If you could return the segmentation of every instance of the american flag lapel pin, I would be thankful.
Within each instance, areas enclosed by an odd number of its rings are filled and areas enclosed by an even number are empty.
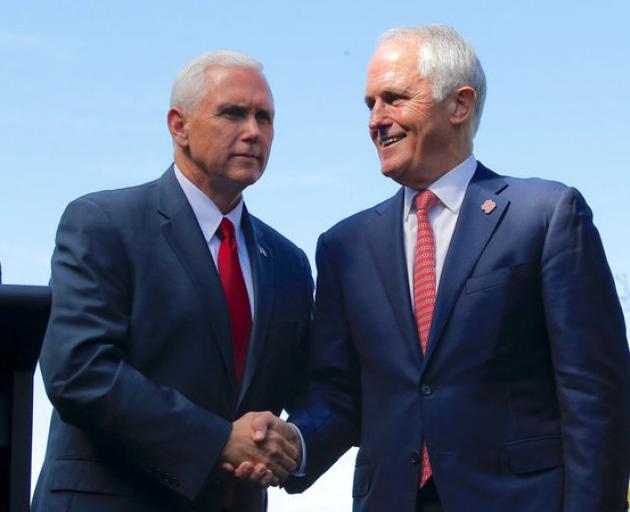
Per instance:
[[[488,199],[484,201],[484,202],[481,206],[482,211],[487,215],[491,213],[496,207],[496,202],[491,199]]]

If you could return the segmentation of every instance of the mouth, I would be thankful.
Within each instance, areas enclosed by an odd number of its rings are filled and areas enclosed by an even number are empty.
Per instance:
[[[254,159],[258,160],[260,158],[259,155],[247,153],[237,153],[232,155],[235,157]]]
[[[407,136],[403,133],[400,134],[392,135],[385,137],[380,136],[379,139],[379,144],[384,148],[391,146],[398,142],[406,137]]]

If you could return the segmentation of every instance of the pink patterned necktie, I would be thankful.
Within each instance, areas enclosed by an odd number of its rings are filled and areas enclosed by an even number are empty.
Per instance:
[[[429,217],[430,210],[439,203],[439,199],[431,191],[424,189],[416,197],[418,226],[414,265],[414,304],[416,320],[421,345],[422,353],[426,352],[429,333],[435,301],[436,282],[435,271],[435,247],[434,236]],[[422,465],[420,483],[420,487],[424,486],[432,474],[426,443],[423,442],[422,453]]]

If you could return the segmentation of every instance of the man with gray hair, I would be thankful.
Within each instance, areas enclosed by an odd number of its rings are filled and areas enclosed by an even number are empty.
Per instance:
[[[473,50],[455,31],[442,25],[387,31],[369,65],[365,101],[370,111],[369,129],[385,175],[403,185],[395,196],[334,226],[320,237],[317,253],[318,272],[309,392],[290,419],[300,428],[305,441],[306,477],[289,479],[287,489],[299,492],[308,486],[354,443],[359,446],[352,492],[355,511],[542,512],[597,512],[625,510],[630,458],[630,361],[623,317],[605,255],[588,206],[575,189],[541,179],[517,179],[497,174],[474,159],[472,141],[482,113],[485,90],[484,72]],[[254,430],[267,430],[263,415],[253,421]]]
[[[276,414],[292,405],[296,393],[303,388],[312,299],[312,281],[308,260],[301,250],[246,210],[241,192],[260,178],[268,161],[273,134],[274,108],[272,95],[259,63],[240,52],[216,51],[195,58],[175,79],[167,121],[174,145],[174,163],[158,180],[136,187],[90,194],[72,202],[61,217],[52,264],[52,312],[40,359],[45,386],[54,408],[47,452],[31,508],[37,512],[72,511],[99,512],[221,511],[258,512],[267,508],[264,490],[239,482],[223,470],[249,459],[260,464],[249,472],[265,486],[285,479],[298,466],[299,438],[293,428],[278,424],[263,443],[254,444],[250,434],[253,411],[268,410]]]

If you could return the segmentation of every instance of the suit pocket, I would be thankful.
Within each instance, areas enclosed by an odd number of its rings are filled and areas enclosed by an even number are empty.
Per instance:
[[[508,443],[505,447],[506,452],[512,471],[517,474],[522,474],[549,469],[563,465],[562,442],[560,436],[544,437],[532,438]]]
[[[50,490],[54,492],[68,491],[129,496],[134,494],[134,490],[112,472],[113,471],[102,462],[94,460],[82,459],[58,459],[52,464],[50,478]]]
[[[366,495],[369,491],[371,480],[371,470],[370,465],[365,464],[355,466],[354,478],[353,480],[352,497],[354,498]]]
[[[502,287],[510,283],[524,280],[531,276],[531,268],[526,264],[519,264],[512,266],[499,268],[491,272],[469,278],[466,283],[465,289],[467,294],[471,294],[479,291]]]

